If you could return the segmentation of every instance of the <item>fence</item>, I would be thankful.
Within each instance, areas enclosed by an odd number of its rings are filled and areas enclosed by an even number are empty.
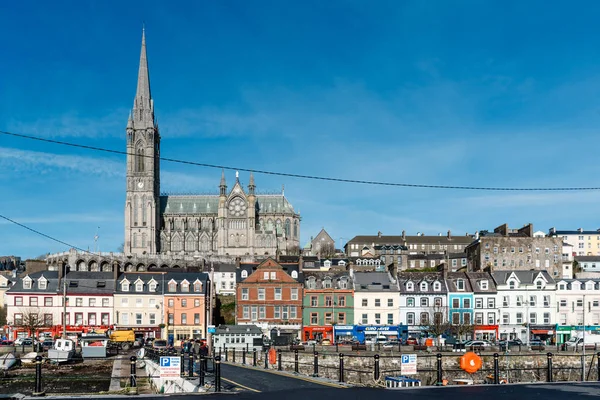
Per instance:
[[[468,378],[476,382],[491,383],[581,381],[600,380],[600,352],[584,355],[578,354],[554,353],[550,352],[521,354],[517,353],[497,353],[481,354],[482,368],[474,374],[468,374],[460,368],[460,358],[463,353],[441,353],[433,354],[427,353],[418,355],[418,369],[416,377],[427,385],[439,385],[445,382]],[[225,361],[268,369],[269,368],[310,376],[327,378],[341,382],[362,385],[380,384],[386,376],[394,376],[403,375],[401,363],[401,355],[369,354],[338,352],[325,352],[278,349],[275,360],[269,360],[267,352],[226,349],[226,347],[218,350]]]

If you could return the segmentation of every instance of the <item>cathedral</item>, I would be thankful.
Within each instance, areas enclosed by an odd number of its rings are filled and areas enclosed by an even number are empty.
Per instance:
[[[282,254],[299,254],[300,216],[283,194],[257,194],[253,173],[250,173],[247,187],[243,187],[236,171],[236,179],[229,191],[224,172],[221,176],[218,195],[160,195],[160,136],[154,113],[154,103],[151,95],[145,36],[143,32],[136,96],[126,127],[127,155],[124,253],[131,255],[188,255],[206,258],[213,256],[231,257],[244,256],[258,256]]]

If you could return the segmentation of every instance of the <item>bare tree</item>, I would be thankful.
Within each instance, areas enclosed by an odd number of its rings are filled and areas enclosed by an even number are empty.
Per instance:
[[[449,331],[452,326],[448,318],[448,307],[440,305],[434,305],[429,312],[429,317],[428,324],[423,327],[431,336],[435,337],[436,343],[439,347],[440,343],[439,340],[441,335]]]
[[[45,327],[44,318],[44,312],[36,307],[32,307],[25,309],[22,313],[22,318],[19,320],[15,320],[15,326],[22,328],[26,330],[30,333],[32,337],[37,337],[38,330]]]
[[[474,325],[469,321],[464,321],[452,324],[452,330],[456,337],[461,340],[465,340],[473,337],[474,333]]]
[[[333,243],[327,241],[323,241],[325,242],[317,244],[318,248],[317,251],[319,258],[328,258],[332,257],[335,253],[335,247]]]

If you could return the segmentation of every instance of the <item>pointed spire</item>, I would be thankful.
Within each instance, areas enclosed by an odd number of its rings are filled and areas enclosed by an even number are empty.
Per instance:
[[[220,190],[220,196],[226,196],[226,191],[227,187],[226,185],[224,169],[222,169],[222,174],[220,184],[219,186]]]
[[[249,184],[248,185],[249,194],[254,195],[255,191],[255,184],[254,177],[252,172],[250,172]]]
[[[142,37],[142,41],[140,59],[138,77],[137,90],[136,95],[136,99],[142,99],[149,102],[151,98],[147,57],[146,50],[145,27],[143,27]]]
[[[133,129],[134,126],[132,113],[130,112],[127,125],[127,129]]]

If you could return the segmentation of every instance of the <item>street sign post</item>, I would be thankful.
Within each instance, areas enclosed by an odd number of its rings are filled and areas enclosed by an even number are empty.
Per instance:
[[[179,378],[181,373],[180,357],[176,357],[160,356],[160,378]]]
[[[417,374],[417,355],[415,354],[405,354],[401,356],[401,374],[406,375],[412,375]]]
[[[215,334],[216,332],[216,327],[213,325],[208,325],[208,327],[206,328],[208,328],[207,332],[211,334]]]

